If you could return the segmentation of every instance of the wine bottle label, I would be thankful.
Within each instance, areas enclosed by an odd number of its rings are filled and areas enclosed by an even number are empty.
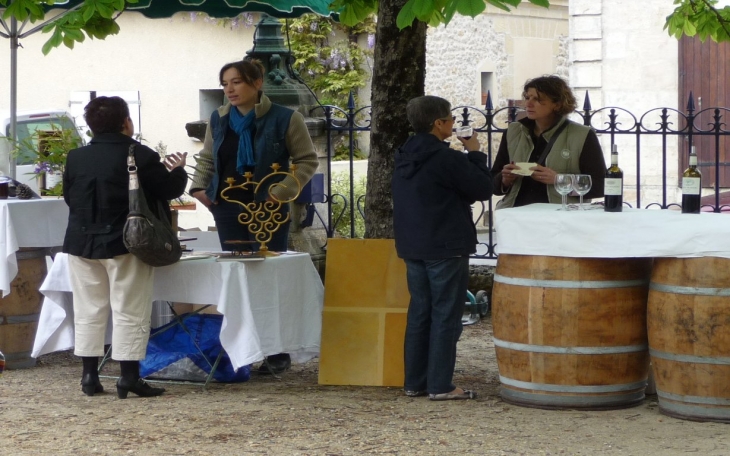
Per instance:
[[[682,177],[682,195],[700,195],[700,178],[686,177]]]
[[[622,195],[622,178],[605,178],[604,183],[604,195],[609,196]]]

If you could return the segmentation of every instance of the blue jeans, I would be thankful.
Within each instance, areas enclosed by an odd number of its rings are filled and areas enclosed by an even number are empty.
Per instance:
[[[469,270],[469,257],[457,257],[437,260],[406,260],[408,286],[411,298],[408,310],[404,350],[405,364],[405,389],[413,391],[426,391],[430,394],[439,394],[453,391],[455,387],[452,381],[456,359],[456,346],[462,331],[462,324],[461,320],[465,307]]]
[[[258,251],[260,242],[256,242],[255,236],[251,233],[246,225],[242,225],[237,218],[242,211],[241,207],[237,204],[219,200],[219,202],[211,207],[211,212],[214,218],[222,249],[226,251],[241,250],[245,252]],[[269,251],[286,251],[288,248],[289,221],[279,227],[277,231],[273,233],[272,239],[267,244]],[[250,241],[250,243],[244,245],[242,249],[240,245],[225,244],[229,240],[235,240]],[[282,211],[285,217],[289,208],[283,208]]]

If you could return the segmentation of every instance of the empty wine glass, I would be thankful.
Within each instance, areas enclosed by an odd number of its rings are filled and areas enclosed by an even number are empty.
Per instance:
[[[581,210],[585,210],[583,206],[583,196],[590,191],[592,184],[592,180],[590,175],[584,174],[578,174],[574,176],[573,183],[573,190],[579,194],[580,199],[579,203],[579,207]]]
[[[554,185],[557,192],[561,195],[562,199],[562,210],[567,211],[567,196],[573,189],[573,180],[574,176],[571,174],[557,174],[556,176]]]

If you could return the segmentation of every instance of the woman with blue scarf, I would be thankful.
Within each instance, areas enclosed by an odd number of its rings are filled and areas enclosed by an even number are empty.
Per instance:
[[[221,192],[228,187],[226,179],[233,179],[236,185],[245,182],[244,173],[251,173],[254,181],[260,182],[264,177],[273,172],[272,165],[278,165],[280,171],[290,171],[290,162],[296,166],[291,172],[303,187],[311,179],[318,165],[318,159],[302,114],[291,109],[272,103],[262,90],[265,69],[258,60],[246,60],[226,64],[220,70],[219,81],[229,102],[212,113],[205,137],[203,150],[199,154],[189,193],[207,207],[213,215],[223,250],[235,250],[234,246],[225,241],[256,241],[245,225],[239,223],[240,205],[226,201],[221,197]],[[256,194],[251,190],[226,191],[225,197],[245,202],[270,200],[287,201],[295,196],[299,187],[292,177],[280,179],[269,179]],[[267,357],[267,363],[262,365],[261,372],[281,372],[290,366],[289,354],[279,354]],[[273,251],[287,251],[289,222],[279,227],[266,247]],[[284,205],[281,212],[285,216],[289,209],[288,205]]]

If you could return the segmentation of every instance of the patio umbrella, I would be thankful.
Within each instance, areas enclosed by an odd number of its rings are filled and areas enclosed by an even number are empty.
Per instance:
[[[245,12],[254,12],[263,13],[276,18],[295,18],[307,13],[314,13],[324,16],[334,15],[328,7],[331,0],[167,0],[141,0],[137,3],[128,5],[126,10],[138,12],[149,18],[166,18],[180,12],[199,12],[215,18],[231,18]],[[39,31],[48,23],[78,8],[83,4],[84,0],[56,0],[53,5],[42,5],[46,12],[55,9],[64,10],[60,14],[25,32],[23,30],[27,23],[19,24],[13,17],[8,24],[0,18],[0,37],[9,38],[11,50],[10,61],[10,131],[9,138],[11,142],[15,142],[17,125],[17,49],[19,45],[19,40]],[[11,177],[15,178],[15,160],[10,158],[9,169]]]
[[[224,1],[216,0],[141,0],[137,3],[128,5],[126,10],[139,12],[149,18],[165,18],[179,12],[201,12],[215,18],[227,18],[234,17],[244,12],[255,12],[264,13],[275,18],[291,18],[298,17],[306,13],[314,13],[324,16],[328,16],[333,14],[328,7],[330,0],[228,0]]]

